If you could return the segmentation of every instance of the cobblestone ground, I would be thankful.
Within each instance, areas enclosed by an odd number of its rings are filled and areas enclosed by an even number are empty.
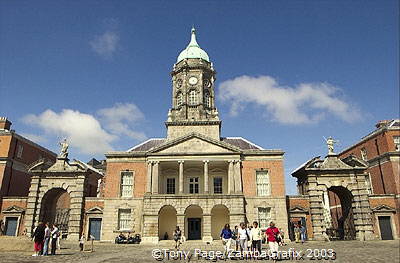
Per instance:
[[[37,257],[32,257],[32,252],[0,252],[0,262],[4,263],[13,262],[61,262],[65,263],[70,262],[80,262],[95,263],[102,262],[106,263],[139,262],[157,262],[152,256],[153,249],[160,249],[162,254],[162,249],[169,249],[174,246],[170,243],[161,243],[161,244],[156,246],[140,245],[120,245],[104,243],[97,243],[94,247],[94,252],[79,252],[76,244],[63,244],[64,248],[58,251],[59,254],[55,256]],[[348,241],[341,241],[326,243],[309,242],[305,244],[300,244],[292,243],[284,247],[280,247],[280,250],[287,251],[291,248],[298,252],[302,251],[304,261],[347,262],[360,262],[364,263],[371,262],[400,262],[400,254],[399,240],[393,241],[372,241],[368,242]],[[186,242],[181,248],[182,251],[194,254],[194,249],[198,249],[210,251],[215,250],[224,251],[219,242],[212,245],[206,245],[199,243]],[[322,254],[325,253],[323,249],[327,250],[332,249],[335,253],[336,258],[330,257],[331,253],[327,251],[325,258],[318,257],[318,253]],[[212,262],[212,260],[200,259],[193,255],[189,262]],[[175,262],[179,261],[183,262],[189,260],[181,259],[177,260],[171,259],[164,259],[163,262]],[[244,260],[235,260],[231,259],[230,261],[239,262],[250,262],[255,261],[250,259]],[[280,262],[295,262],[295,260],[283,260]],[[213,260],[215,261],[222,261],[224,260]],[[264,245],[262,249],[266,249]],[[266,262],[271,261],[265,259]],[[314,256],[313,258],[307,256]]]

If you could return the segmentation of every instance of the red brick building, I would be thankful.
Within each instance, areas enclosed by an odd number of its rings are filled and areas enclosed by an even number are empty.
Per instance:
[[[355,156],[367,162],[369,166],[367,170],[369,177],[368,187],[370,192],[370,201],[371,207],[374,213],[374,229],[376,234],[383,239],[390,239],[400,237],[400,178],[399,174],[400,160],[400,119],[379,121],[376,125],[376,129],[351,146],[340,153],[340,157],[344,158],[351,155]]]
[[[11,130],[11,123],[6,117],[0,117],[0,212],[1,228],[4,233],[8,235],[13,235],[20,233],[24,230],[24,216],[26,208],[26,201],[31,183],[31,177],[27,170],[29,165],[41,159],[46,159],[54,162],[56,158],[56,154],[22,136]]]

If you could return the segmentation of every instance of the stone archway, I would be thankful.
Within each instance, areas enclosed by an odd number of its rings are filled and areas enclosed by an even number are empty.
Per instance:
[[[328,192],[330,208],[330,214],[332,219],[331,232],[335,237],[341,240],[352,240],[356,239],[356,232],[354,222],[354,218],[353,207],[354,197],[350,191],[346,188],[342,186],[334,186],[327,188]]]
[[[41,208],[40,212],[39,221],[46,223],[55,224],[58,226],[59,230],[64,233],[68,233],[68,228],[70,209],[70,195],[65,189],[61,188],[52,188],[44,194],[41,203]]]
[[[214,240],[216,240],[220,238],[220,234],[222,229],[224,225],[230,222],[230,220],[229,209],[224,205],[220,204],[214,206],[211,211],[211,235]]]
[[[174,232],[176,225],[177,227],[177,213],[176,209],[172,206],[168,205],[164,205],[159,211],[158,220],[158,234],[159,240],[164,240],[168,239],[169,240],[173,239],[173,230]]]
[[[203,231],[204,233],[203,222],[203,211],[201,207],[197,205],[191,205],[186,208],[185,213],[185,235],[188,240],[198,240],[202,239]]]

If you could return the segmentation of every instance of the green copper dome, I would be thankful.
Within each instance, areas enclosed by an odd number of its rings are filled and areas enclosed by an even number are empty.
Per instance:
[[[177,59],[177,63],[178,63],[183,60],[189,58],[200,58],[210,63],[208,54],[203,50],[201,49],[196,40],[195,30],[196,29],[192,28],[191,33],[191,40],[187,47],[180,53]]]

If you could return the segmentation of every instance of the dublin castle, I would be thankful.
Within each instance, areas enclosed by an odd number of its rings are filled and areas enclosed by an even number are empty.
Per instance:
[[[379,127],[368,138],[383,134],[387,135],[388,146],[371,159],[358,154],[359,150],[351,148],[340,154],[334,153],[332,144],[327,156],[323,158],[317,157],[307,162],[291,173],[297,179],[299,195],[286,197],[283,156],[283,150],[266,149],[241,137],[223,137],[220,130],[222,125],[215,102],[215,90],[216,74],[209,56],[197,43],[196,32],[192,29],[190,43],[179,55],[171,73],[172,79],[172,104],[166,119],[166,136],[162,138],[152,138],[125,151],[106,152],[106,161],[100,162],[94,159],[88,163],[69,159],[67,142],[61,142],[62,149],[60,154],[56,154],[19,135],[11,129],[11,122],[5,118],[0,118],[0,208],[1,232],[5,235],[29,235],[38,222],[51,222],[59,225],[65,239],[78,240],[80,235],[93,236],[96,240],[111,241],[121,232],[141,235],[143,242],[155,243],[166,238],[171,239],[175,226],[180,226],[187,240],[201,240],[207,242],[217,239],[223,226],[228,222],[232,227],[243,222],[257,221],[264,230],[272,220],[292,239],[294,224],[301,223],[306,226],[308,239],[323,240],[327,235],[334,239],[391,239],[399,237],[399,187],[387,187],[384,193],[379,192],[375,166],[378,158],[381,168],[384,164],[386,184],[399,184],[399,169],[395,162],[399,160],[399,120],[394,120]],[[357,145],[362,145],[368,142],[363,139]]]

